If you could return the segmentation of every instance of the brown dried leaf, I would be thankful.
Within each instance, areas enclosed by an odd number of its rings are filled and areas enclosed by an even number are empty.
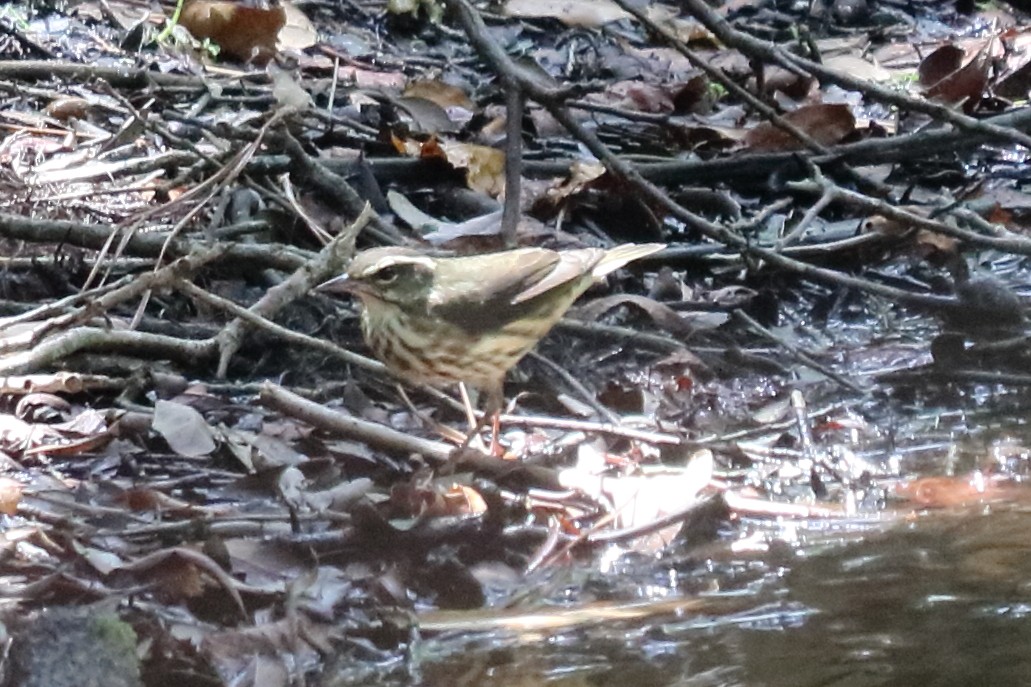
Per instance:
[[[454,483],[444,495],[444,501],[449,515],[481,515],[487,512],[487,505],[482,496],[474,488]]]
[[[819,103],[801,107],[793,112],[784,115],[784,119],[821,144],[830,145],[837,143],[855,131],[856,121],[849,107],[844,104]],[[744,138],[745,146],[754,151],[771,152],[801,149],[802,145],[795,137],[767,122],[763,122],[747,132]]]
[[[631,111],[663,114],[672,112],[674,108],[672,92],[670,87],[657,84],[644,83],[639,80],[626,80],[611,84],[604,92],[589,95],[587,100],[594,102]]]
[[[975,103],[981,99],[987,87],[993,59],[999,51],[999,42],[993,37],[985,41],[980,41],[965,50],[961,47],[953,45],[944,45],[923,60],[918,68],[919,82],[924,88],[925,97],[950,104],[963,103]],[[971,55],[970,59],[966,61],[966,56]]]
[[[678,8],[666,5],[648,3],[644,13],[649,19],[667,30],[682,42],[687,44],[703,42],[707,43],[714,47],[719,47],[718,39],[695,19],[682,17]]]
[[[947,44],[940,47],[922,60],[917,70],[919,84],[925,88],[929,88],[957,70],[962,66],[965,53],[963,49],[951,44]]]
[[[21,483],[16,480],[8,478],[0,478],[0,513],[10,516],[14,516],[21,501],[23,487]]]
[[[275,55],[278,35],[286,22],[286,11],[281,7],[265,9],[251,7],[235,2],[207,0],[192,0],[182,11],[180,22],[197,39],[210,39],[219,45],[223,53],[244,62],[265,63]]]
[[[920,229],[915,236],[915,241],[917,246],[925,249],[929,249],[933,252],[939,252],[951,254],[955,254],[958,248],[959,242],[957,238],[925,229]]]
[[[164,577],[167,572],[174,569],[182,575],[190,574],[196,576],[203,572],[218,583],[234,603],[242,618],[247,618],[247,612],[237,587],[237,583],[209,555],[184,547],[174,547],[149,554],[137,560],[120,567],[120,571],[147,576],[158,574]],[[170,590],[177,590],[182,594],[188,596],[194,591],[198,591],[201,583],[199,577],[188,583],[184,580],[177,583],[170,579]]]
[[[765,66],[762,71],[764,92],[770,94],[781,93],[796,101],[803,101],[817,83],[816,79],[807,75],[800,74],[778,66]]]
[[[421,157],[421,153],[425,142],[423,142],[410,138],[402,138],[391,132],[391,145],[400,153],[412,157]]]
[[[443,82],[437,79],[421,79],[410,82],[402,93],[406,97],[420,98],[432,101],[442,108],[462,108],[468,110],[475,110],[475,105],[461,88]]]
[[[149,569],[142,575],[158,589],[163,599],[173,603],[198,597],[204,593],[205,588],[204,579],[199,568],[189,561],[176,557],[170,557],[160,566],[156,566]]]
[[[461,143],[442,143],[441,147],[449,164],[457,168],[466,170],[466,181],[469,187],[495,197],[503,196],[505,185],[504,177],[505,159],[503,151],[485,146]]]
[[[88,114],[92,107],[91,103],[83,97],[61,96],[50,102],[45,109],[46,114],[62,122],[72,119],[82,119]]]
[[[922,507],[933,508],[960,506],[983,501],[991,498],[990,482],[986,483],[980,474],[961,476],[937,476],[919,478],[896,486],[896,495],[910,500]]]
[[[672,96],[674,114],[701,114],[711,111],[715,100],[715,93],[707,76],[703,74],[697,74],[681,82],[674,84]]]
[[[912,228],[909,223],[879,215],[875,215],[866,219],[862,227],[864,233],[878,233],[890,236],[898,236],[907,232]]]
[[[504,171],[505,163],[503,151],[486,146],[449,141],[441,141],[435,136],[431,136],[428,140],[421,142],[410,138],[402,139],[391,133],[391,142],[398,151],[409,156],[444,159],[453,167],[466,170],[466,183],[471,188],[497,198],[504,193]]]
[[[396,71],[386,71],[365,69],[352,65],[341,65],[337,71],[337,77],[342,83],[355,85],[360,89],[381,89],[398,92],[405,86],[406,78],[403,73]],[[363,99],[368,99],[368,96],[360,93],[351,94],[350,100]]]
[[[131,510],[137,512],[146,512],[175,513],[188,514],[205,510],[186,501],[174,497],[155,489],[143,487],[133,487],[123,492],[117,500],[123,503]]]
[[[991,63],[989,59],[983,55],[979,55],[963,67],[936,83],[925,92],[925,97],[948,103],[961,103],[967,101],[978,101],[984,93],[988,83]]]
[[[605,167],[600,163],[595,163],[580,161],[574,161],[570,166],[569,175],[564,179],[558,181],[546,191],[545,198],[554,205],[559,205],[562,200],[580,193],[586,189],[591,187],[592,183],[604,175],[606,171]]]
[[[398,483],[391,486],[389,500],[393,511],[403,517],[415,517],[438,516],[446,515],[448,511],[442,494],[437,489],[419,482],[413,481],[408,483]]]

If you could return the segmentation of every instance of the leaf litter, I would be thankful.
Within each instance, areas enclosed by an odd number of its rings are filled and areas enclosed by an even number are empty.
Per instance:
[[[784,549],[807,555],[833,541],[875,546],[892,524],[921,518],[950,542],[966,579],[1008,580],[1020,566],[988,560],[994,528],[976,526],[978,512],[989,508],[1004,533],[1025,509],[1027,346],[1023,313],[1028,277],[1022,169],[1026,165],[1027,19],[1004,8],[966,16],[930,3],[857,10],[737,5],[507,2],[499,15],[461,2],[425,1],[378,6],[249,8],[233,3],[192,2],[177,26],[159,36],[172,11],[138,13],[120,3],[5,8],[3,129],[0,234],[3,274],[0,510],[5,516],[3,572],[10,616],[32,620],[43,607],[111,602],[140,639],[141,684],[163,684],[160,675],[196,675],[196,684],[411,684],[452,666],[483,635],[532,659],[549,633],[588,633],[587,646],[613,639],[609,628],[682,630],[676,622],[762,623]],[[396,242],[469,252],[499,249],[510,235],[520,244],[564,247],[662,240],[667,251],[597,287],[509,378],[502,437],[507,461],[463,449],[461,405],[445,390],[408,389],[406,396],[361,345],[354,308],[309,291],[343,268],[356,235],[359,246]],[[506,199],[505,92],[518,87],[526,100],[515,191]],[[785,626],[804,622],[808,609],[787,601],[777,608]],[[506,202],[521,221],[506,229]],[[578,653],[566,664],[595,671]],[[994,551],[1021,550],[1005,537]],[[487,43],[522,61],[491,55]]]

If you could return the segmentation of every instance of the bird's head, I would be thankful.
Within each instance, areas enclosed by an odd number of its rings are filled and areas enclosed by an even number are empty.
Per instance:
[[[329,293],[347,293],[359,297],[367,307],[375,307],[377,303],[385,303],[404,308],[424,304],[432,288],[436,263],[434,259],[411,249],[395,247],[382,247],[360,252],[353,258],[344,274],[320,285],[317,290]]]

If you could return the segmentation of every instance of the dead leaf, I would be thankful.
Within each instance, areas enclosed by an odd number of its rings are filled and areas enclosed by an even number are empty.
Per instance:
[[[125,564],[124,560],[115,553],[98,549],[90,546],[84,546],[73,540],[72,544],[77,553],[96,571],[105,576],[120,568]]]
[[[23,487],[21,483],[13,479],[4,477],[0,479],[0,513],[10,516],[16,515],[18,506],[21,503]]]
[[[337,77],[343,84],[352,84],[360,89],[382,89],[390,91],[400,91],[406,83],[406,77],[400,71],[385,71],[365,69],[352,65],[341,65],[337,71]],[[352,102],[364,99],[369,100],[368,96],[360,92],[355,92],[349,97]]]
[[[459,169],[466,169],[466,184],[471,188],[496,198],[503,195],[505,186],[504,178],[505,158],[503,151],[485,146],[461,143],[444,143],[442,146],[449,164]]]
[[[271,63],[268,68],[268,73],[272,81],[272,91],[274,99],[280,108],[290,110],[303,112],[311,108],[313,103],[310,95],[301,85],[297,74],[290,70],[282,69]]]
[[[251,7],[235,2],[216,0],[194,0],[184,7],[179,21],[196,39],[209,39],[218,44],[224,54],[244,62],[265,63],[275,55],[279,32],[286,23],[286,11],[281,7],[265,9]]]
[[[590,186],[593,182],[605,174],[606,168],[600,163],[594,162],[574,161],[570,166],[569,175],[552,186],[546,193],[546,198],[556,205],[561,200],[579,193]]]
[[[91,102],[81,97],[62,96],[50,102],[45,109],[46,114],[60,121],[66,121],[72,119],[82,119],[89,113],[92,108]]]
[[[4,414],[0,416],[0,451],[17,454],[28,447],[32,436],[32,425],[13,416]]]
[[[216,581],[229,596],[234,603],[242,618],[248,618],[248,613],[238,590],[236,581],[232,578],[211,558],[205,554],[185,547],[174,547],[154,552],[120,567],[118,570],[148,576],[157,575],[168,584],[166,592],[176,592],[185,598],[200,592],[201,581],[198,576],[203,572]]]
[[[63,419],[63,414],[71,411],[71,405],[62,397],[48,393],[37,392],[26,394],[21,397],[15,407],[15,415],[21,419],[28,421],[38,421],[53,422]]]
[[[347,512],[357,503],[370,493],[374,486],[373,481],[367,478],[362,477],[349,481],[341,482],[330,489],[319,491],[306,491],[302,496],[304,503],[317,512],[333,511],[338,512]]]
[[[189,502],[176,498],[158,490],[142,487],[134,487],[127,490],[117,499],[134,512],[152,512],[186,514],[205,512],[204,508],[195,506]]]
[[[448,114],[447,110],[433,100],[421,97],[406,96],[392,99],[393,104],[408,117],[406,122],[410,131],[414,133],[433,134],[456,132],[460,127]]]
[[[715,91],[708,77],[704,74],[696,74],[674,85],[672,93],[673,110],[674,114],[703,114],[711,111],[716,99]]]
[[[846,73],[855,78],[878,83],[889,81],[892,77],[892,73],[873,62],[865,59],[855,54],[843,54],[826,58],[822,61],[827,68]]]
[[[444,500],[449,515],[481,515],[487,512],[487,505],[480,493],[471,487],[455,483],[444,495]]]
[[[620,529],[645,527],[663,517],[686,510],[695,503],[701,491],[706,488],[711,480],[714,462],[711,451],[703,450],[692,456],[685,469],[664,468],[621,476],[595,475],[591,461],[560,471],[559,482],[565,487],[582,491],[601,503],[611,504],[615,516],[614,525]],[[680,522],[650,534],[646,545],[636,549],[653,551],[672,540],[680,528]]]
[[[451,241],[473,237],[495,237],[500,233],[501,219],[501,211],[475,217],[460,223],[453,223],[433,217],[423,212],[402,194],[390,189],[387,193],[387,201],[391,209],[398,218],[414,230],[421,233],[424,240],[438,246]]]
[[[306,456],[294,449],[286,442],[281,439],[261,433],[256,433],[235,428],[220,427],[221,437],[231,448],[234,454],[249,471],[258,471],[302,464],[308,460]]]
[[[982,97],[988,84],[991,65],[989,60],[983,56],[979,56],[963,67],[934,85],[925,92],[926,97],[949,103],[962,103],[966,101],[975,102]]]
[[[910,500],[922,507],[933,508],[952,507],[965,505],[992,499],[990,483],[985,481],[983,474],[976,473],[972,475],[923,477],[896,486],[896,495]]]
[[[959,241],[957,238],[925,229],[918,230],[914,239],[917,246],[937,252],[950,254],[954,254],[958,251]]]
[[[764,92],[770,94],[782,93],[795,101],[802,101],[808,96],[817,82],[815,78],[805,75],[777,66],[764,66],[763,71],[763,82]]]
[[[159,400],[155,405],[152,429],[163,437],[174,452],[185,457],[197,457],[209,454],[215,450],[216,444],[213,430],[198,411],[186,405],[169,401]]]
[[[965,50],[956,46],[948,44],[940,47],[922,60],[917,70],[919,84],[925,88],[929,88],[957,70],[961,67],[965,56]]]
[[[318,31],[302,10],[298,9],[295,5],[285,1],[280,2],[285,14],[285,25],[279,30],[277,46],[279,50],[290,49],[300,51],[315,45],[318,41]]]
[[[671,113],[674,108],[672,89],[667,86],[645,83],[639,80],[627,80],[611,84],[604,92],[589,95],[587,100],[598,103],[631,111],[650,113],[665,114]]]
[[[697,44],[703,42],[714,48],[719,47],[718,39],[695,19],[681,17],[679,8],[667,5],[648,3],[644,13],[649,19],[667,30],[676,38],[686,44]]]
[[[654,323],[672,334],[683,337],[689,336],[700,330],[698,325],[704,323],[707,330],[724,324],[729,316],[725,313],[693,313],[691,317],[685,317],[665,304],[645,296],[630,294],[615,294],[610,296],[593,300],[588,304],[577,309],[574,315],[589,321],[595,320],[610,309],[623,305],[631,305],[646,313]]]
[[[409,83],[403,92],[402,96],[420,98],[432,101],[445,110],[449,108],[462,108],[468,110],[475,110],[475,105],[461,88],[443,82],[437,79],[419,79]]]
[[[969,102],[973,103],[981,99],[988,84],[991,67],[991,52],[995,41],[991,38],[968,62],[962,64],[967,52],[961,48],[951,45],[942,46],[922,61],[918,69],[919,81],[925,88],[925,97],[950,104]]]
[[[783,118],[819,143],[825,145],[831,145],[837,143],[855,131],[856,121],[848,105],[841,104],[821,103],[803,106],[793,112],[786,114]],[[764,122],[749,130],[744,137],[744,144],[751,150],[761,152],[772,152],[802,149],[803,144],[790,134],[768,122]]]
[[[992,90],[997,96],[1013,100],[1025,100],[1031,90],[1031,61],[1025,61],[1019,66],[1009,71],[994,85]],[[1027,60],[1027,52],[1022,56]]]
[[[509,0],[504,5],[503,14],[510,17],[531,18],[550,17],[558,20],[567,26],[577,26],[589,28],[598,28],[608,23],[630,18],[629,14],[610,0]]]
[[[439,24],[443,18],[444,8],[439,0],[387,0],[387,9],[388,13],[398,15],[411,15],[413,18],[418,16],[420,11],[424,12],[428,20],[433,24]]]
[[[286,687],[296,683],[297,665],[316,665],[336,647],[343,643],[342,637],[335,637],[336,641],[331,643],[326,623],[316,624],[304,614],[294,613],[285,618],[218,632],[210,632],[203,637],[202,648],[220,675],[233,676],[232,684],[266,687]],[[321,653],[314,648],[328,645]]]

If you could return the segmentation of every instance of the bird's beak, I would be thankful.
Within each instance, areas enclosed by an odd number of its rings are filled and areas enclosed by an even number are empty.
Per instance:
[[[359,284],[353,280],[352,281],[346,273],[329,280],[317,286],[315,290],[319,292],[335,294],[354,294],[358,292],[359,288]]]

